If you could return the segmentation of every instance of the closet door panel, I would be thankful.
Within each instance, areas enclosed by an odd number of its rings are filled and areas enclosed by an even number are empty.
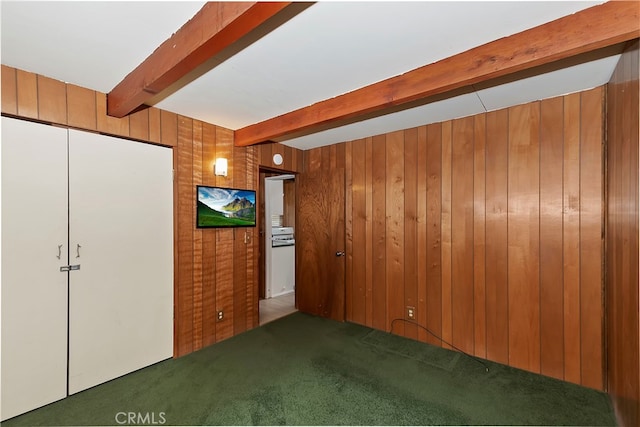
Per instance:
[[[71,264],[80,264],[80,270],[70,273],[70,317],[69,394],[74,393],[170,357],[173,350],[173,210],[172,149],[69,130],[69,175]]]
[[[67,384],[67,273],[60,272],[60,267],[67,264],[68,247],[67,242],[67,130],[3,117],[1,148],[2,164],[2,264],[1,287],[1,413],[4,420],[65,397]]]

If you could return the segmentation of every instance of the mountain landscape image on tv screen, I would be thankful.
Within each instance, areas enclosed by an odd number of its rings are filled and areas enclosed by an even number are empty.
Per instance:
[[[197,227],[201,228],[212,227],[232,227],[255,226],[256,213],[256,191],[215,187],[197,186]]]

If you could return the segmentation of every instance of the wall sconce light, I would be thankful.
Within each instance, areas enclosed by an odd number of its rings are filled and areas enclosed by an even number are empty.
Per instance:
[[[226,158],[216,158],[214,169],[214,174],[217,176],[227,176],[228,163]]]

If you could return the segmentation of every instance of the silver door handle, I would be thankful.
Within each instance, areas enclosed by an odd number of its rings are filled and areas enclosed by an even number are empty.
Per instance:
[[[61,257],[61,249],[63,245],[61,244],[62,245],[58,245],[58,252],[57,259],[59,259],[60,261]]]
[[[76,258],[80,258],[80,251],[81,245],[77,244],[77,253]]]
[[[345,256],[345,252],[343,251],[337,251],[336,253],[336,257],[340,257]]]

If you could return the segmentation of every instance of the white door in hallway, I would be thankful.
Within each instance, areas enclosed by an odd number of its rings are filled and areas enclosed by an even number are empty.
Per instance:
[[[80,264],[80,270],[71,272],[69,307],[70,325],[69,360],[69,393],[72,394],[170,357],[173,352],[173,173],[172,149],[132,142],[101,135],[69,130],[69,161],[72,166],[69,172],[70,238],[71,264]]]
[[[2,117],[2,139],[1,144],[2,166],[2,207],[1,348],[1,394],[0,415],[3,420],[66,397],[67,388],[67,273],[60,272],[60,267],[68,264],[67,229],[68,225],[67,180],[67,130],[9,118]]]

